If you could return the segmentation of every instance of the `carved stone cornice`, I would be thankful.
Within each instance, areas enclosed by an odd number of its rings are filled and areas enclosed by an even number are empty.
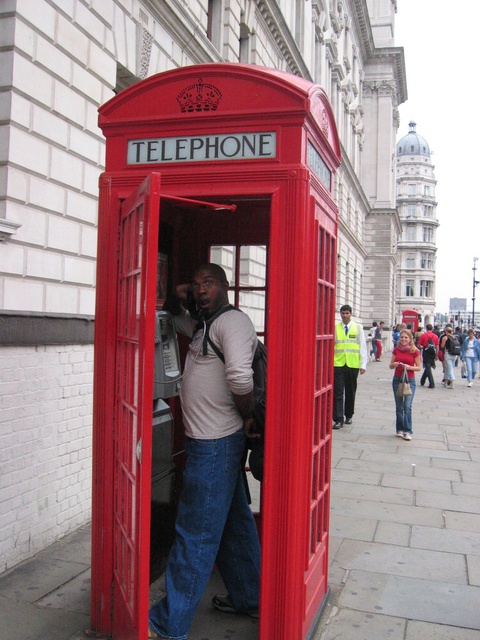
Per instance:
[[[280,51],[282,56],[285,60],[289,71],[308,80],[312,80],[310,72],[304,61],[303,57],[291,33],[276,0],[255,0],[259,12],[264,22]]]
[[[345,78],[345,73],[342,65],[337,63],[336,64],[332,64],[331,69],[331,75],[332,81],[337,83],[340,87],[342,82]]]
[[[332,64],[338,60],[338,46],[336,37],[330,37],[325,37],[326,56],[328,61]]]
[[[318,39],[322,42],[324,41],[327,22],[328,10],[326,4],[326,0],[313,0],[312,5],[312,21],[315,26],[315,32]]]
[[[367,4],[364,0],[352,0],[352,6],[353,10],[352,15],[352,21],[355,25],[355,29],[359,32],[361,36],[359,42],[359,44],[362,50],[362,54],[364,58],[368,58],[373,52],[375,48],[373,36],[369,16]]]
[[[17,223],[12,222],[8,222],[8,221],[4,219],[0,219],[0,243],[4,243],[14,235],[15,235],[17,231],[22,225]]]
[[[407,90],[404,51],[403,47],[387,47],[376,49],[373,53],[368,62],[375,62],[379,61],[383,62],[387,61],[392,67],[394,78],[397,88],[397,104],[401,104],[407,100],[408,95]]]
[[[375,92],[382,96],[396,96],[397,90],[396,82],[393,80],[388,80],[385,79],[381,80],[365,80],[362,86],[364,95],[371,95]]]
[[[332,3],[330,13],[330,20],[332,27],[334,31],[337,36],[341,33],[345,25],[345,15],[343,9],[343,1],[339,0],[336,2]]]

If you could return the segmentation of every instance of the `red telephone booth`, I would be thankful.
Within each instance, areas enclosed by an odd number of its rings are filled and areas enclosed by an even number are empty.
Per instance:
[[[318,85],[283,72],[246,65],[210,64],[177,69],[153,76],[121,92],[100,109],[99,124],[107,139],[106,170],[100,180],[94,398],[94,459],[92,573],[92,628],[115,638],[144,640],[147,634],[152,450],[152,396],[154,361],[155,310],[164,288],[190,277],[195,267],[226,246],[233,257],[231,290],[237,303],[250,293],[264,300],[263,316],[255,322],[268,347],[266,450],[260,519],[262,547],[260,639],[290,640],[308,637],[314,629],[327,594],[328,544],[337,227],[337,208],[333,199],[334,173],[340,162],[340,149],[334,119],[326,94]],[[242,276],[242,256],[257,249],[265,255],[265,281],[260,283]],[[174,416],[171,457],[175,466],[182,466],[181,414],[174,398],[170,402]]]
[[[407,309],[402,312],[402,323],[409,324],[412,326],[412,330],[414,333],[418,330],[419,322],[419,314],[417,310],[413,309]]]

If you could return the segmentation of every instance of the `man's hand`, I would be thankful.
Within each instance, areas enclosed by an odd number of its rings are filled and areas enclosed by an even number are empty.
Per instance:
[[[253,440],[261,438],[261,434],[255,430],[255,420],[252,416],[243,420],[243,427],[246,437]]]
[[[176,297],[183,301],[186,301],[188,296],[188,292],[190,291],[191,287],[191,285],[187,283],[188,284],[183,284],[177,285],[175,289],[175,293]]]
[[[360,367],[360,373],[361,375],[365,373],[366,371],[365,369],[361,369]]]

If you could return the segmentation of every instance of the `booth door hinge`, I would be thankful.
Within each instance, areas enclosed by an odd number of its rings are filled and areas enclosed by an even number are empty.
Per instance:
[[[136,456],[139,463],[141,464],[142,460],[142,438],[140,438],[136,446]]]

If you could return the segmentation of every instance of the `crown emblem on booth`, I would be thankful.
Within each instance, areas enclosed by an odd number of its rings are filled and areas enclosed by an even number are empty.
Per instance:
[[[217,108],[222,97],[220,90],[212,84],[204,83],[202,78],[199,78],[196,84],[193,84],[183,89],[177,97],[181,112],[186,113],[215,111]]]

